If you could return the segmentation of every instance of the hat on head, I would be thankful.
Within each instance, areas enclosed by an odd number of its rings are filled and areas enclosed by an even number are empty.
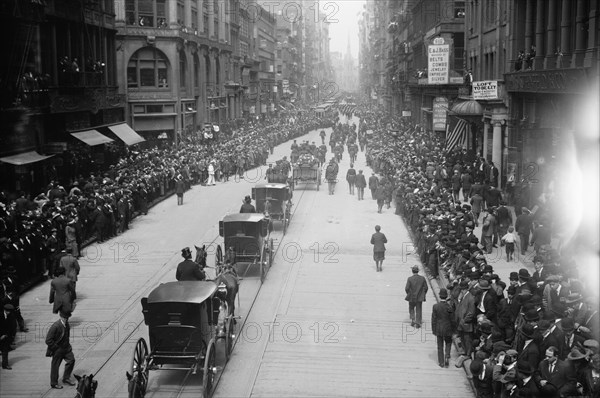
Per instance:
[[[547,277],[545,281],[547,283],[558,283],[560,281],[560,277],[557,275],[551,275]]]
[[[490,288],[489,282],[486,280],[481,280],[479,283],[479,288],[483,290],[489,290]]]
[[[459,284],[459,288],[462,289],[467,289],[469,285],[469,284],[467,280],[461,280],[461,282]]]
[[[513,281],[517,281],[518,279],[518,273],[516,272],[511,272],[509,278],[509,280]]]
[[[531,310],[527,310],[524,315],[524,319],[528,322],[532,322],[537,321],[540,319],[538,311],[535,309],[529,309]]]
[[[11,304],[5,304],[3,307],[5,311],[14,311],[15,309],[13,305]]]
[[[499,341],[495,343],[493,343],[492,350],[494,354],[497,354],[503,351],[506,352],[506,351],[511,349],[511,346],[505,342],[503,341]]]
[[[448,297],[448,293],[446,289],[445,288],[441,288],[439,292],[439,295],[440,299],[446,299]]]
[[[191,251],[189,247],[186,247],[181,250],[182,254],[183,257],[190,256],[191,256]]]
[[[59,316],[62,318],[69,318],[71,316],[71,312],[65,311],[59,311]]]
[[[483,273],[493,273],[493,267],[490,265],[485,265],[483,271]]]
[[[573,347],[567,357],[568,360],[572,360],[573,361],[582,359],[586,358],[586,354],[576,347]]]
[[[519,278],[526,280],[528,280],[530,277],[529,271],[527,269],[523,268],[522,268],[518,271],[518,274]]]
[[[518,356],[518,352],[517,351],[513,349],[510,349],[506,351],[506,355],[509,356]]]
[[[533,338],[534,332],[534,327],[530,324],[524,324],[521,329],[521,334],[526,337],[529,338]]]
[[[572,318],[562,318],[560,324],[561,328],[563,332],[570,332],[574,331],[574,322]]]
[[[531,375],[534,371],[533,367],[530,365],[528,361],[524,360],[518,360],[517,363],[517,372],[524,375]]]
[[[483,362],[480,360],[475,360],[470,362],[470,370],[472,375],[478,375],[482,372],[483,368]],[[478,353],[481,352],[483,351],[479,351]]]
[[[580,293],[570,293],[566,300],[567,305],[568,304],[572,304],[580,302],[582,299],[582,297]]]

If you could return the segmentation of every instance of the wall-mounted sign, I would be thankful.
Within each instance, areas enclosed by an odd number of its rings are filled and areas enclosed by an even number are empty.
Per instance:
[[[497,81],[472,81],[472,87],[473,99],[478,100],[494,99],[498,99]]]
[[[436,38],[433,45],[428,45],[428,84],[448,84],[449,76],[449,63],[450,45],[446,44],[436,44],[439,43],[443,43],[443,39],[439,38]]]
[[[408,111],[402,111],[402,117],[411,117],[411,112],[410,110]]]
[[[446,127],[446,121],[448,106],[448,99],[445,97],[435,97],[433,103],[433,131],[445,131]]]

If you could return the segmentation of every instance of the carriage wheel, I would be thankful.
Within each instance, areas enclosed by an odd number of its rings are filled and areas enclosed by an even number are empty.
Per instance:
[[[217,245],[217,247],[215,257],[215,267],[223,264],[223,252],[221,246],[222,245]]]
[[[271,267],[273,262],[274,252],[273,243],[273,239],[270,239],[269,242],[269,260],[268,265],[269,263],[269,270]]]
[[[226,323],[225,347],[225,351],[226,361],[228,361],[231,355],[232,350],[233,346],[233,341],[235,337],[234,330],[234,323],[232,317],[229,317]]]
[[[263,244],[263,248],[261,253],[260,262],[260,278],[261,284],[265,282],[264,281],[266,276],[266,262],[268,261],[267,252],[267,248],[266,244]]]
[[[202,386],[203,384],[203,398],[210,398],[214,384],[215,374],[215,350],[214,343],[211,341],[208,348],[206,353],[204,366],[203,371]]]
[[[149,374],[149,368],[147,365],[148,355],[148,349],[147,344],[144,338],[140,338],[137,342],[134,350],[130,367],[130,373],[135,381],[135,385],[138,389],[139,395],[144,398],[147,386]]]

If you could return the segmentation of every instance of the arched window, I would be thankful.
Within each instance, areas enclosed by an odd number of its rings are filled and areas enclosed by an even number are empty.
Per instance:
[[[125,0],[126,16],[126,21],[127,25],[137,26],[156,27],[164,28],[167,27],[166,9],[166,0]]]
[[[186,85],[186,58],[185,53],[183,50],[179,51],[179,63],[180,83],[180,87],[185,89]]]
[[[145,87],[168,88],[169,84],[168,71],[168,62],[166,57],[161,51],[151,47],[146,47],[137,51],[130,59],[128,64],[127,73],[128,87]]]

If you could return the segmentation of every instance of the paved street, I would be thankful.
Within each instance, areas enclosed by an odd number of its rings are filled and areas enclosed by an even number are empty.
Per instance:
[[[404,285],[416,260],[405,226],[390,208],[379,214],[369,191],[361,202],[349,194],[344,179],[348,164],[347,152],[340,166],[339,183],[334,196],[327,195],[325,184],[318,193],[312,186],[294,191],[294,213],[288,232],[276,254],[274,265],[258,295],[259,284],[254,277],[242,280],[239,332],[233,355],[223,373],[215,393],[217,397],[258,396],[438,396],[441,390],[448,396],[464,397],[473,395],[463,371],[452,367],[443,370],[437,366],[435,342],[429,331],[429,319],[435,298],[430,291],[424,309],[425,328],[417,331],[411,327],[404,298]],[[177,206],[175,197],[168,199],[134,222],[130,231],[106,243],[89,247],[81,264],[78,307],[71,321],[77,374],[95,372],[99,381],[97,397],[127,397],[125,371],[129,369],[133,347],[139,337],[147,337],[139,300],[161,282],[173,280],[182,247],[218,241],[218,221],[227,212],[237,212],[242,200],[259,178],[251,178],[210,187],[197,186],[185,195],[183,206]],[[73,396],[73,389],[49,390],[50,359],[44,357],[46,330],[56,318],[48,303],[49,281],[24,294],[21,305],[31,332],[19,335],[17,351],[11,352],[12,371],[0,375],[0,396],[58,397]],[[147,397],[199,396],[200,376],[190,376],[182,393],[178,386],[186,376],[184,371],[151,371]],[[369,241],[375,224],[380,224],[389,241],[382,273],[376,273]],[[289,142],[277,148],[270,160],[289,155]],[[361,152],[355,167],[370,175]],[[317,132],[313,132],[307,139],[318,142]]]

